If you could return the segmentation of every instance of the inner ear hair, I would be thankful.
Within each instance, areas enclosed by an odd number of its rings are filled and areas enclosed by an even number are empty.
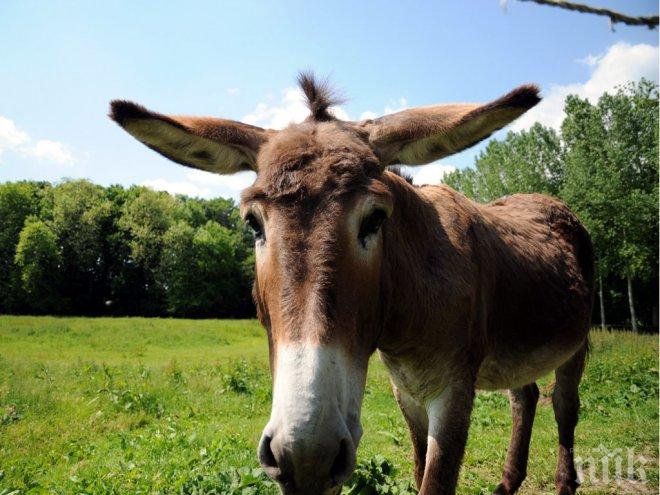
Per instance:
[[[369,141],[385,165],[403,164],[408,165],[421,165],[453,154],[474,145],[510,123],[538,103],[540,100],[538,87],[534,85],[524,85],[489,103],[483,104],[447,104],[411,109],[384,116],[364,124],[369,130]]]
[[[269,132],[261,128],[234,121],[207,117],[169,116],[153,112],[140,105],[128,101],[116,100],[111,102],[110,118],[116,122],[138,140],[159,153],[175,162],[198,169],[221,174],[229,174],[244,170],[256,170],[256,158],[259,148],[267,141]]]

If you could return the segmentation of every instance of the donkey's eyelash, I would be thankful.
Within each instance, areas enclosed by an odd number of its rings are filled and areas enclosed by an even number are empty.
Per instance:
[[[366,248],[366,240],[369,236],[377,233],[386,219],[388,214],[382,209],[376,209],[362,221],[358,235],[358,238],[362,246]]]
[[[254,214],[250,213],[245,218],[245,222],[248,226],[253,232],[256,240],[257,241],[265,240],[265,235],[263,227],[261,223]]]

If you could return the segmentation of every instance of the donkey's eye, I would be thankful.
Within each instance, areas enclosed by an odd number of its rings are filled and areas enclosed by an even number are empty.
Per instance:
[[[261,223],[254,214],[250,213],[245,217],[245,221],[247,225],[251,228],[254,234],[256,241],[260,241],[265,240],[265,236],[262,224]]]
[[[359,231],[358,238],[362,246],[366,248],[366,241],[368,237],[377,233],[388,216],[385,211],[381,209],[376,209],[368,216],[363,220]]]

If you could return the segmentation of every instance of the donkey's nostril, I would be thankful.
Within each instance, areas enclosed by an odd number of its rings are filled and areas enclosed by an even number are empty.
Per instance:
[[[348,440],[345,439],[341,440],[339,451],[333,462],[330,473],[333,486],[343,483],[351,474],[355,460],[355,456]]]
[[[272,439],[269,435],[264,435],[259,445],[258,454],[259,460],[266,473],[273,478],[280,476],[281,472],[274,454],[271,448],[271,443]]]

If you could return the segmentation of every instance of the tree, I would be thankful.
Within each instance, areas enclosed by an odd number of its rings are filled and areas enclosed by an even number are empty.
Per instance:
[[[59,290],[62,258],[55,233],[50,229],[46,223],[34,217],[29,217],[20,233],[14,260],[19,270],[23,288],[29,296],[29,308],[41,313],[56,312],[62,307],[62,298]]]
[[[242,262],[243,251],[240,247],[241,239],[237,232],[232,231],[214,221],[210,221],[197,229],[179,220],[165,234],[161,264],[160,279],[165,291],[167,300],[167,309],[170,314],[182,316],[239,315],[244,314],[251,280],[247,278]]]
[[[118,185],[113,185],[105,189],[105,195],[111,206],[107,220],[104,224],[103,235],[103,249],[105,253],[105,274],[107,289],[107,296],[105,300],[105,312],[120,315],[124,314],[133,315],[145,314],[146,296],[144,271],[131,256],[131,240],[130,231],[122,227],[122,220],[128,204],[134,200],[143,189],[139,187],[132,187],[128,189]]]
[[[612,269],[626,280],[631,325],[636,332],[638,325],[634,302],[633,283],[634,278],[645,280],[657,271],[658,179],[658,100],[657,85],[646,81],[618,88],[614,95],[604,94],[595,105],[574,96],[569,96],[565,105],[566,117],[562,126],[562,135],[565,145],[566,174],[561,195],[578,214],[589,230],[594,241],[598,258],[599,296],[602,323],[604,324],[603,279]]]
[[[126,188],[116,185],[105,188],[83,180],[67,180],[55,185],[29,181],[0,184],[0,311],[17,313],[36,312],[55,312],[61,314],[110,314],[244,317],[255,314],[250,295],[253,278],[253,236],[241,219],[233,200],[220,198],[209,200],[171,195],[137,186]]]
[[[71,305],[71,310],[77,314],[91,314],[100,312],[107,293],[105,272],[104,239],[104,227],[109,217],[111,206],[104,193],[103,188],[85,180],[63,181],[53,189],[52,219],[49,223],[59,242],[63,263],[62,270],[64,279],[63,294]]]
[[[128,199],[123,207],[121,216],[118,221],[118,225],[126,237],[129,250],[129,258],[127,262],[132,269],[133,283],[140,292],[136,294],[140,309],[144,314],[159,314],[164,310],[165,302],[161,284],[157,283],[157,276],[160,264],[163,245],[163,237],[174,220],[178,200],[165,192],[156,192],[143,187],[133,190],[134,196]]]
[[[607,135],[605,148],[608,160],[617,170],[616,181],[620,187],[616,202],[617,207],[613,218],[617,233],[616,240],[617,267],[620,275],[626,279],[631,322],[634,331],[638,330],[633,290],[633,279],[646,280],[657,272],[658,248],[657,230],[658,226],[658,88],[656,84],[643,80],[637,84],[629,84],[619,88],[614,95],[605,94],[599,99],[598,106]]]
[[[171,226],[164,236],[163,243],[163,249],[159,271],[159,282],[164,289],[166,296],[168,313],[176,315],[185,315],[189,312],[194,313],[200,305],[197,290],[198,277],[194,254],[193,240],[195,236],[195,229],[185,222],[181,221]]]
[[[558,194],[563,176],[563,163],[560,156],[560,141],[556,132],[537,123],[528,130],[519,132],[509,132],[503,141],[490,141],[485,150],[480,153],[475,162],[475,169],[457,170],[447,175],[444,180],[445,183],[471,197],[480,201],[490,201],[506,195],[517,193],[542,192],[554,195]]]
[[[190,225],[196,228],[203,226],[210,220],[212,220],[227,228],[234,230],[240,228],[241,219],[233,199],[217,198],[207,200],[203,200],[196,198],[190,198],[183,196],[176,196],[181,202],[179,217],[184,220]]]
[[[44,206],[44,199],[50,186],[46,183],[23,181],[21,182],[0,184],[0,313],[21,311],[25,303],[25,296],[20,278],[20,273],[14,262],[14,257],[20,234],[28,217],[40,215]]]
[[[613,181],[615,171],[611,170],[611,164],[605,160],[602,142],[607,138],[597,109],[587,101],[574,96],[569,96],[566,101],[565,108],[566,117],[562,125],[562,137],[564,144],[565,175],[560,195],[580,218],[592,237],[597,260],[596,267],[597,271],[600,318],[601,327],[605,328],[606,321],[603,282],[612,268],[614,261],[612,255],[613,233],[610,222],[613,215],[615,206],[611,201],[618,188]]]

